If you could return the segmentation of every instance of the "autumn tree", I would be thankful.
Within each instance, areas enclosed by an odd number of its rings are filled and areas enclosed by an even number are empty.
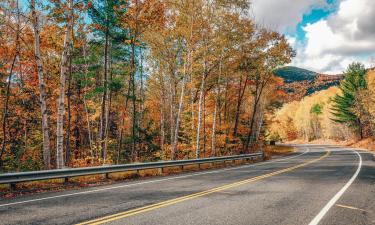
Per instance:
[[[49,170],[51,162],[50,144],[48,114],[47,110],[46,97],[46,91],[42,60],[41,58],[40,41],[40,30],[39,13],[36,8],[36,0],[30,0],[30,8],[32,16],[32,22],[34,34],[34,50],[35,62],[37,66],[38,79],[40,104],[42,121],[43,145],[43,152],[44,168]]]
[[[249,75],[250,79],[254,82],[252,93],[253,97],[252,110],[249,119],[249,128],[244,146],[244,150],[247,151],[250,143],[255,141],[255,128],[254,130],[255,119],[258,112],[259,104],[263,96],[263,93],[265,89],[269,84],[273,76],[273,70],[289,62],[294,55],[295,54],[293,50],[286,41],[285,37],[275,32],[264,29],[261,29],[254,49],[252,48],[244,55],[244,60],[241,66]]]

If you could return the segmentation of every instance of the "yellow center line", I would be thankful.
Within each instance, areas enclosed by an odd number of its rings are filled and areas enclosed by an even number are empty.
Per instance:
[[[188,195],[169,200],[130,210],[95,219],[77,224],[78,225],[84,225],[89,224],[94,225],[101,224],[109,222],[134,215],[164,207],[181,202],[197,198],[203,196],[229,189],[235,187],[245,184],[253,182],[270,177],[284,173],[300,168],[318,161],[326,157],[331,153],[328,150],[324,155],[320,157],[295,166],[290,167],[270,173],[251,178],[233,183],[221,186],[211,189],[193,194]]]

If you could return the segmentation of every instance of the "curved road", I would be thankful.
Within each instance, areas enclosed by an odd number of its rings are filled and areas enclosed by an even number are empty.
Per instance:
[[[323,224],[375,224],[375,156],[366,152],[330,146],[308,145],[297,145],[298,151],[289,156],[265,162],[229,168],[154,178],[80,190],[41,194],[19,197],[14,199],[0,200],[0,224],[135,224],[168,224],[172,225],[219,224],[247,225],[252,224],[306,224],[310,225]]]

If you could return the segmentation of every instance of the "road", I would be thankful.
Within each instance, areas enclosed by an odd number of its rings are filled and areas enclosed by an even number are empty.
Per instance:
[[[132,224],[136,225],[155,224],[160,225],[164,224],[173,225],[218,224],[222,225],[277,224],[299,225],[304,224],[314,225],[319,224],[375,224],[375,165],[374,156],[367,152],[328,146],[297,145],[297,152],[288,156],[265,162],[222,169],[187,173],[165,177],[157,177],[105,186],[53,193],[46,193],[0,200],[0,224]]]

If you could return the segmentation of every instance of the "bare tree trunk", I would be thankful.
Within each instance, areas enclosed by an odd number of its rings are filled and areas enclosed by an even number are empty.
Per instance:
[[[66,164],[69,164],[71,155],[71,114],[71,93],[72,67],[72,58],[70,54],[69,61],[69,72],[68,83],[67,102],[68,119],[67,124],[67,129],[66,148],[66,154],[65,156]]]
[[[83,100],[86,117],[87,126],[88,132],[89,143],[91,156],[93,157],[94,156],[93,149],[93,143],[91,129],[91,125],[89,115],[90,117],[89,113],[86,98],[86,93],[84,93],[83,96]],[[85,67],[85,92],[86,90],[87,84],[88,66],[86,56],[86,42],[83,46],[83,52]]]
[[[215,100],[215,104],[213,116],[213,124],[212,129],[211,146],[211,155],[213,158],[216,154],[216,142],[215,144],[216,138],[216,122],[218,106],[218,98],[219,94],[217,93]]]
[[[256,134],[256,139],[259,139],[263,123],[264,119],[264,115],[263,112],[260,116],[258,127]]]
[[[211,141],[211,155],[212,157],[216,156],[216,129],[217,113],[219,105],[220,94],[221,94],[220,84],[222,69],[222,63],[220,58],[219,71],[219,73],[217,81],[217,92],[215,98],[215,104],[213,118],[212,134]]]
[[[162,157],[164,160],[165,156],[164,144],[165,140],[165,129],[164,131],[165,124],[164,126],[165,121],[164,116],[164,112],[163,107],[161,107],[160,118],[161,122],[160,120],[161,137],[160,144],[161,145]]]
[[[106,158],[106,154],[105,135],[105,131],[107,119],[106,115],[107,101],[108,89],[107,91],[108,83],[108,61],[109,41],[109,25],[107,20],[105,36],[104,57],[104,67],[103,88],[103,93],[101,105],[100,123],[99,138],[101,149],[101,158],[104,159]]]
[[[237,105],[236,110],[235,123],[233,132],[233,136],[236,136],[237,134],[238,125],[239,121],[240,114],[242,102],[242,100],[244,96],[247,85],[248,78],[245,79],[243,89],[242,88],[242,78],[241,76],[240,83],[240,87],[238,91]]]
[[[43,144],[43,153],[44,169],[50,169],[50,140],[49,133],[48,116],[46,100],[46,95],[44,77],[40,51],[40,36],[39,17],[37,14],[35,7],[35,0],[31,0],[30,2],[33,21],[32,19],[34,34],[34,51],[35,61],[37,66],[37,70],[39,83],[39,93],[41,112],[42,122]]]
[[[108,102],[108,105],[106,106],[105,113],[105,118],[104,137],[104,149],[103,147],[105,154],[103,155],[103,159],[105,163],[106,157],[107,154],[106,154],[108,147],[108,140],[109,130],[110,116],[112,104],[112,92],[113,91],[109,90],[108,91],[106,102]],[[111,48],[109,48],[109,62],[107,62],[107,66],[109,71],[110,77],[110,82],[112,81],[113,75],[113,74],[111,70]]]
[[[203,104],[204,89],[205,83],[205,73],[206,72],[202,73],[202,76],[200,88],[199,102],[198,105],[198,121],[197,128],[196,145],[196,158],[200,158],[200,137],[202,120]],[[205,68],[204,71],[206,71]]]
[[[137,151],[136,146],[136,130],[138,129],[136,125],[136,116],[137,118],[136,111],[136,102],[137,100],[135,90],[135,75],[136,71],[135,58],[135,37],[133,38],[131,49],[132,47],[131,54],[131,69],[132,83],[131,81],[132,87],[132,133],[132,161],[135,161],[136,159],[136,155],[138,155],[136,151]]]
[[[251,116],[249,130],[248,132],[244,150],[245,150],[245,153],[248,149],[249,145],[253,140],[254,125],[255,121],[256,114],[258,110],[258,105],[261,99],[264,86],[265,85],[258,85],[257,83],[256,88],[256,90],[254,94],[254,101],[253,108]]]
[[[180,122],[180,117],[182,110],[183,106],[184,96],[186,81],[187,64],[188,60],[187,59],[184,65],[184,73],[183,77],[181,90],[179,104],[178,111],[176,117],[177,117],[176,120],[174,133],[172,146],[171,153],[171,160],[175,160],[176,156],[177,145],[178,139],[179,126]],[[187,58],[189,58],[188,56]]]
[[[70,37],[70,32],[72,28],[73,18],[73,0],[69,0],[69,16],[67,25],[64,36],[64,42],[62,55],[61,59],[60,82],[57,115],[57,130],[56,132],[57,136],[56,141],[57,145],[56,154],[56,166],[58,170],[64,167],[64,152],[63,148],[64,142],[64,132],[63,128],[64,124],[65,104],[64,105],[65,93],[65,88],[66,74],[68,70],[68,58],[70,57],[71,49]]]
[[[225,144],[224,148],[226,152],[228,148],[229,136],[229,128],[228,123],[229,125],[228,114],[228,94],[229,84],[227,76],[225,79],[226,84],[225,86],[224,103],[224,124],[226,125],[225,134]]]

